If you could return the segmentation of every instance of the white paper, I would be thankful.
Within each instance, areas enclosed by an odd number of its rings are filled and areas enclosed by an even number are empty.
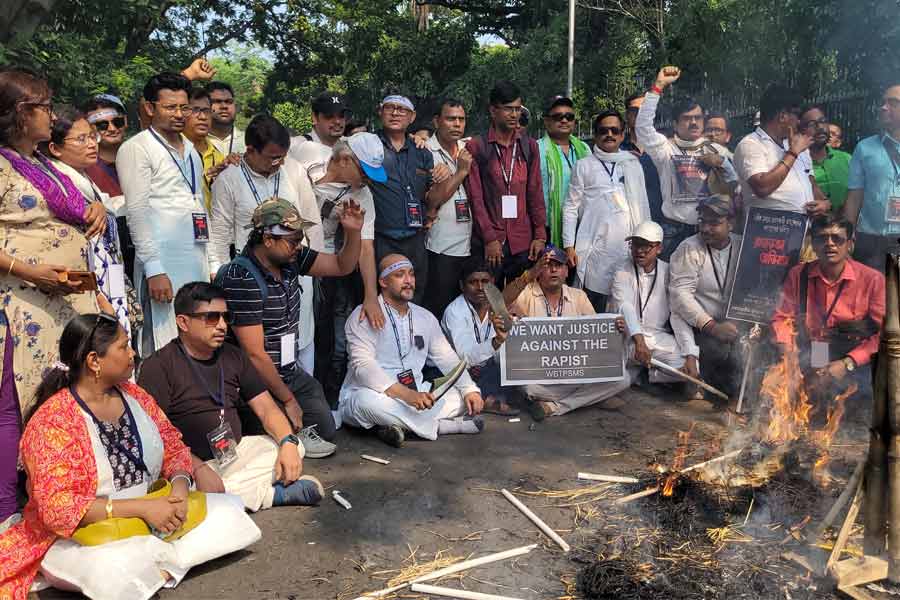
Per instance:
[[[827,342],[817,341],[811,341],[811,354],[810,361],[811,367],[816,369],[826,367],[830,361],[829,358],[829,345]]]
[[[125,278],[124,265],[118,264],[110,264],[107,270],[107,290],[109,293],[109,299],[122,298],[126,297]]]
[[[296,362],[296,333],[290,333],[282,336],[281,339],[281,357],[280,366],[287,366]]]
[[[517,219],[517,196],[513,195],[502,195],[502,218],[507,219]]]

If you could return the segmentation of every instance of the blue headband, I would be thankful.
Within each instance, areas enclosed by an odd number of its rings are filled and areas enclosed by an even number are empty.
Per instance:
[[[392,273],[398,270],[405,268],[414,268],[411,262],[406,259],[402,259],[384,268],[380,274],[379,278],[384,279]]]
[[[382,105],[389,103],[393,103],[406,108],[412,112],[416,112],[414,106],[411,100],[405,96],[399,95],[389,95],[382,100]]]

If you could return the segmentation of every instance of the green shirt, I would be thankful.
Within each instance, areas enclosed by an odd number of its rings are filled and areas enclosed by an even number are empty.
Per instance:
[[[852,155],[826,146],[826,157],[821,161],[813,161],[815,181],[821,190],[831,201],[833,210],[840,209],[845,202],[848,191],[849,167]]]

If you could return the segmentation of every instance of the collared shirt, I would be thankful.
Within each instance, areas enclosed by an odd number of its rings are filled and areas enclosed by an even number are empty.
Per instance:
[[[373,329],[368,320],[360,318],[362,307],[358,306],[347,319],[345,327],[349,359],[347,376],[343,384],[344,388],[366,388],[382,393],[398,382],[397,375],[408,368],[412,371],[418,390],[425,391],[428,385],[423,383],[422,370],[427,361],[434,364],[444,373],[449,373],[461,360],[445,337],[437,320],[429,311],[413,303],[408,303],[408,310],[405,316],[386,304],[380,295],[379,302],[385,315],[385,325],[379,330]],[[465,371],[454,386],[463,396],[480,390]],[[422,337],[422,347],[418,348],[415,343],[416,336]],[[410,340],[410,328],[413,334]]]
[[[862,140],[856,147],[851,161],[848,185],[849,190],[863,190],[864,196],[858,222],[859,230],[864,233],[883,236],[900,233],[900,223],[890,223],[886,221],[886,211],[889,197],[900,197],[900,165],[894,166],[883,144],[883,139],[893,144],[900,150],[900,143],[887,135],[875,135]]]
[[[182,155],[161,136],[155,136],[152,128],[139,133],[123,143],[117,154],[116,165],[126,204],[127,219],[137,258],[142,264],[145,277],[150,277],[167,272],[161,260],[161,245],[167,242],[154,234],[153,222],[158,201],[170,202],[172,198],[192,196],[189,184],[193,164],[195,190],[192,195],[202,194],[203,162],[189,140],[185,140]],[[186,203],[184,209],[186,218],[190,218],[190,212],[206,208],[201,206],[192,207]]]
[[[474,159],[465,185],[476,226],[475,232],[484,243],[493,241],[508,242],[511,254],[517,254],[528,251],[532,240],[546,238],[546,214],[540,168],[539,150],[536,141],[518,131],[511,145],[505,146],[497,142],[495,129],[491,127],[485,136],[477,136],[467,142],[466,147]],[[502,196],[508,194],[517,196],[516,219],[502,219]],[[523,158],[522,148],[526,143],[529,147],[530,156],[527,165]],[[508,174],[512,171],[508,190],[501,168]],[[485,163],[485,169],[480,168],[478,160],[481,155]],[[516,160],[513,167],[513,150],[516,145]]]
[[[743,193],[750,198],[749,206],[770,209],[791,211],[806,214],[806,204],[814,201],[813,188],[810,178],[813,174],[812,161],[808,151],[804,151],[794,160],[791,170],[779,187],[765,198],[756,197],[748,180],[756,175],[771,172],[786,156],[787,142],[779,143],[769,136],[760,126],[753,133],[747,135],[738,143],[735,153],[735,164],[740,176]]]
[[[294,334],[295,346],[295,357],[299,357],[300,346],[301,286],[300,277],[307,274],[318,256],[317,252],[302,245],[297,259],[293,264],[282,267],[280,280],[262,266],[249,248],[242,253],[251,260],[262,274],[267,284],[267,296],[264,303],[261,291],[253,275],[239,264],[231,263],[226,272],[222,284],[226,297],[227,306],[234,318],[233,326],[244,326],[263,325],[265,350],[283,378],[295,369],[295,363],[281,365],[281,340],[284,335]]]
[[[438,211],[437,219],[429,230],[425,248],[435,253],[461,257],[469,256],[470,252],[472,225],[471,207],[468,212],[468,221],[462,222],[457,222],[455,205],[458,199],[468,204],[465,187],[462,183],[450,198],[442,204]],[[431,151],[434,165],[443,164],[447,165],[452,174],[456,175],[457,167],[456,160],[447,153],[441,146],[435,134],[426,143],[426,147]],[[457,147],[464,148],[465,144],[460,141]]]
[[[847,197],[851,155],[840,150],[836,150],[826,145],[826,157],[821,161],[813,161],[813,170],[817,186],[831,202],[833,212],[839,210],[843,205]]]
[[[849,258],[839,278],[832,282],[824,277],[817,262],[810,264],[808,274],[806,326],[811,340],[826,341],[826,330],[842,322],[863,320],[869,317],[881,326],[885,312],[885,279],[883,274]],[[804,265],[796,265],[789,273],[784,285],[780,303],[774,315],[772,324],[777,341],[784,344],[793,343],[794,327],[790,322],[796,318],[800,303],[800,276]],[[875,333],[848,353],[857,365],[867,364],[873,354],[877,352],[880,338],[879,333]],[[843,289],[827,321],[823,324],[823,318],[843,284]]]
[[[707,246],[697,234],[688,238],[679,245],[670,259],[669,296],[671,311],[678,315],[694,328],[701,328],[711,319],[719,320],[724,319],[727,299],[736,268],[740,248],[741,236],[731,233],[731,243],[723,249],[717,249]]]
[[[448,305],[443,314],[441,322],[442,328],[453,347],[460,356],[468,359],[470,365],[481,365],[494,356],[495,352],[492,342],[496,334],[490,319],[490,310],[486,313],[484,318],[479,317],[476,310],[466,299],[463,295],[460,295]]]
[[[213,144],[207,141],[206,150],[202,152],[197,151],[200,155],[203,163],[203,183],[204,195],[207,212],[211,212],[211,202],[212,196],[210,184],[210,180],[206,176],[206,171],[214,166],[223,162],[225,157]]]
[[[525,317],[540,317],[557,316],[557,308],[552,306],[548,314],[546,297],[538,281],[531,281],[518,296],[510,310],[515,314]],[[567,317],[595,315],[596,312],[584,291],[563,285],[560,299],[563,303],[560,317]]]
[[[431,171],[434,165],[431,153],[425,149],[419,150],[408,137],[404,135],[404,144],[398,152],[383,131],[378,133],[384,147],[384,166],[388,178],[385,183],[371,182],[370,187],[376,208],[375,230],[378,234],[394,239],[404,239],[414,236],[420,231],[422,227],[410,227],[407,223],[407,214],[410,202],[418,204],[419,214],[424,224],[425,206],[425,195],[432,182]]]
[[[84,170],[88,176],[98,187],[102,191],[112,197],[122,196],[122,190],[120,185],[115,163],[109,163],[98,157],[97,162],[93,165]]]
[[[677,314],[671,312],[669,298],[669,268],[666,262],[658,259],[655,269],[648,273],[640,267],[635,268],[635,263],[629,258],[620,264],[615,274],[611,292],[613,303],[624,318],[629,338],[641,334],[649,338],[663,334],[669,335],[669,325],[682,355],[699,357],[699,351],[690,325]]]
[[[235,125],[229,135],[219,138],[210,130],[208,134],[208,141],[214,145],[220,153],[226,156],[232,153],[242,154],[246,151],[245,136],[245,131],[238,129]]]

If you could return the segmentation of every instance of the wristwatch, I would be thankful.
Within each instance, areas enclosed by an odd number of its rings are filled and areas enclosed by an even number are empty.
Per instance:
[[[294,434],[288,434],[281,439],[279,443],[279,447],[283,446],[286,443],[290,443],[294,444],[299,447],[300,441],[298,437]]]
[[[845,367],[848,372],[853,372],[856,367],[855,361],[849,356],[847,356],[842,359],[844,363]]]

